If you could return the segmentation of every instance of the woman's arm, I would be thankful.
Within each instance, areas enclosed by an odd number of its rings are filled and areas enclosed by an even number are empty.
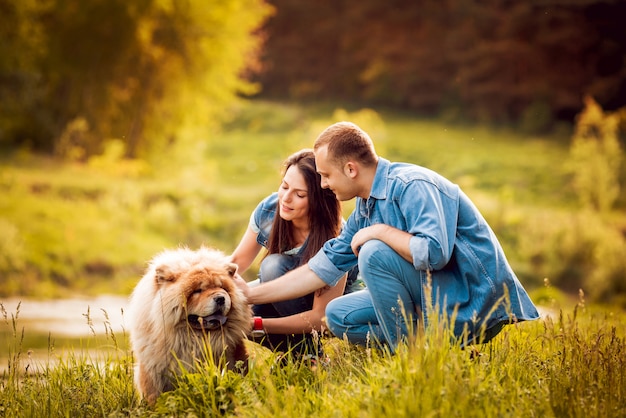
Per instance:
[[[313,305],[311,310],[295,314],[287,317],[275,318],[263,318],[263,327],[267,333],[278,334],[297,334],[310,333],[315,330],[319,332],[324,325],[325,310],[328,303],[335,298],[342,295],[346,284],[347,274],[333,287],[327,286],[315,291]]]
[[[241,274],[248,269],[260,251],[262,247],[257,241],[257,236],[258,234],[248,227],[240,242],[230,257],[230,261],[238,265],[238,273]]]

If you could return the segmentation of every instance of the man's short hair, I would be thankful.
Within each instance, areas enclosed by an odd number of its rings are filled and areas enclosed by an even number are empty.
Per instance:
[[[355,124],[350,122],[338,122],[328,127],[319,135],[314,144],[314,149],[316,150],[323,146],[328,146],[328,155],[331,161],[337,165],[342,166],[350,160],[358,162],[365,166],[371,166],[376,164],[377,159],[373,143],[369,135]]]

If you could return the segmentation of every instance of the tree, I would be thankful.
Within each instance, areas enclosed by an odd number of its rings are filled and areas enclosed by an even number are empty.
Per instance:
[[[17,138],[21,138],[25,141],[40,134],[45,116],[39,109],[42,91],[39,87],[39,81],[41,73],[37,68],[42,52],[44,40],[41,26],[37,21],[37,17],[44,7],[36,0],[0,0],[0,145],[19,142]]]
[[[103,142],[110,138],[123,138],[130,156],[142,154],[152,145],[176,141],[182,129],[191,124],[213,125],[225,115],[227,104],[241,94],[248,94],[256,90],[256,86],[242,77],[244,71],[254,64],[261,37],[255,31],[271,10],[262,0],[182,0],[178,1],[144,0],[91,0],[87,2],[68,0],[52,0],[45,2],[30,1],[25,5],[1,4],[16,11],[13,15],[19,21],[11,25],[22,27],[28,19],[41,35],[41,46],[35,59],[26,63],[35,85],[35,99],[30,100],[26,87],[6,77],[12,71],[9,66],[2,67],[0,85],[5,89],[12,87],[18,91],[12,111],[19,118],[37,108],[42,116],[29,123],[38,129],[28,130],[25,122],[11,128],[0,138],[2,142],[23,143],[29,141],[36,148],[81,158],[101,151]],[[12,56],[21,57],[24,52],[19,43],[26,41],[20,32],[8,47]]]
[[[622,23],[626,15],[626,3],[618,0],[545,0],[532,2],[455,0],[363,0],[358,2],[319,0],[270,0],[278,12],[265,24],[269,36],[263,59],[268,71],[258,75],[265,95],[274,97],[340,99],[406,108],[428,115],[444,113],[451,116],[489,122],[523,122],[528,131],[546,129],[555,117],[572,122],[582,106],[582,95],[591,94],[609,110],[626,105],[626,34]]]

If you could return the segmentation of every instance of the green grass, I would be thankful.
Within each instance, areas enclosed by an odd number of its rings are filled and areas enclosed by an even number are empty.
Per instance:
[[[107,354],[97,359],[70,351],[51,366],[45,363],[34,365],[25,374],[19,320],[13,314],[4,320],[17,331],[14,337],[1,340],[12,352],[9,369],[0,375],[0,415],[5,417],[78,416],[213,416],[256,417],[260,416],[375,417],[419,416],[508,417],[530,416],[547,417],[578,416],[583,417],[613,417],[626,415],[626,333],[624,312],[586,307],[582,299],[575,307],[552,305],[552,316],[542,320],[508,326],[490,343],[463,350],[451,342],[446,324],[442,321],[422,333],[414,333],[409,342],[402,344],[395,355],[369,347],[357,347],[335,338],[322,337],[327,362],[312,366],[309,362],[293,360],[281,365],[276,354],[252,343],[248,345],[252,357],[250,371],[245,377],[233,372],[222,372],[209,363],[194,373],[185,373],[177,381],[176,389],[161,396],[153,408],[141,403],[132,383],[132,356],[128,348],[120,344],[126,337],[107,332],[105,336],[110,348]],[[91,336],[101,345],[100,336]]]
[[[230,253],[245,230],[251,212],[260,199],[278,187],[280,164],[289,153],[311,145],[318,132],[338,119],[351,119],[373,134],[379,154],[392,160],[412,162],[433,168],[462,186],[493,227],[518,275],[539,305],[555,309],[554,319],[510,326],[492,342],[479,348],[481,355],[472,357],[449,342],[444,329],[434,328],[390,356],[372,349],[360,349],[332,337],[323,340],[330,362],[328,367],[311,368],[299,362],[276,368],[276,355],[251,344],[254,364],[247,378],[208,367],[202,372],[183,376],[176,391],[164,395],[153,409],[140,404],[132,385],[132,357],[125,336],[109,331],[75,339],[32,333],[28,324],[6,311],[0,331],[0,348],[4,364],[0,386],[0,416],[301,416],[340,417],[389,416],[626,416],[624,357],[626,289],[623,284],[626,267],[626,217],[621,206],[606,215],[579,210],[564,167],[569,144],[561,138],[526,137],[511,131],[473,126],[452,126],[384,111],[336,111],[332,106],[256,103],[237,111],[225,130],[192,146],[173,147],[168,154],[130,162],[105,155],[86,164],[62,163],[21,150],[0,159],[0,297],[64,297],[110,293],[129,295],[151,256],[165,248],[209,244]],[[592,301],[612,300],[617,307],[598,309],[574,303],[559,288],[575,293],[581,287]],[[29,357],[31,348],[53,362],[48,364]],[[345,204],[346,215],[353,204]]]

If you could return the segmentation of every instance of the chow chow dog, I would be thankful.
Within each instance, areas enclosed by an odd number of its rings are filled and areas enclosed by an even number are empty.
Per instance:
[[[130,330],[130,340],[136,361],[134,378],[136,386],[141,395],[149,404],[153,404],[162,392],[172,390],[175,376],[181,369],[192,370],[200,362],[213,360],[217,365],[225,365],[228,369],[246,372],[248,356],[244,341],[251,328],[252,312],[243,294],[233,281],[237,266],[229,262],[226,256],[218,250],[202,246],[197,252],[186,248],[164,251],[152,259],[145,274],[140,280],[132,293],[129,305]]]

